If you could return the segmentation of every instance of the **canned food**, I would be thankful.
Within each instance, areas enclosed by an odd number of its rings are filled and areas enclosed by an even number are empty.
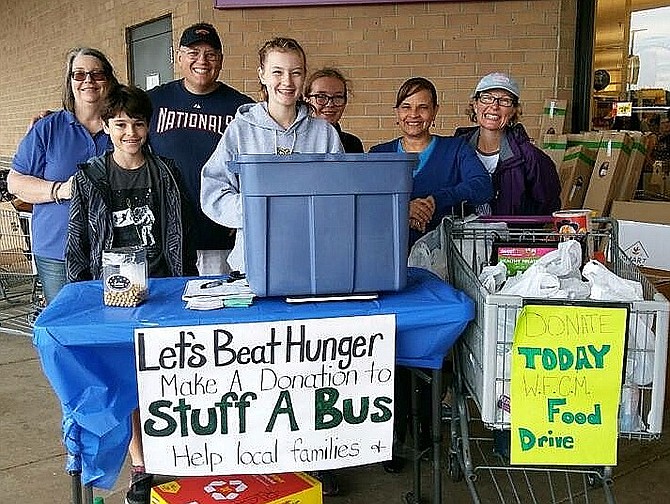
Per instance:
[[[591,229],[591,219],[592,211],[588,209],[577,209],[573,210],[564,210],[553,212],[552,217],[557,232],[563,235],[582,234],[589,232]]]

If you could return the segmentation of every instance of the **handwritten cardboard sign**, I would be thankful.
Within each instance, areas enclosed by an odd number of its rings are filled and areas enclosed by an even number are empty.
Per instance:
[[[393,433],[395,338],[395,315],[371,316],[180,327],[144,328],[135,330],[136,363],[145,465],[149,472],[179,476],[226,474],[261,474],[337,468],[371,463],[390,459]]]
[[[569,306],[524,306],[517,321],[512,352],[511,395],[511,464],[615,465],[617,450],[617,425],[627,313],[625,308]]]

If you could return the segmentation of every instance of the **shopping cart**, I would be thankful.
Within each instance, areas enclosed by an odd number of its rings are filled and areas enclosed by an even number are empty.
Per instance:
[[[611,467],[548,466],[536,467],[511,466],[504,452],[505,436],[509,440],[510,356],[517,317],[528,298],[490,293],[477,278],[482,267],[490,264],[496,242],[536,242],[540,244],[558,241],[563,238],[538,219],[517,219],[512,225],[480,219],[470,222],[445,219],[440,230],[442,246],[446,249],[448,277],[455,287],[465,292],[475,301],[476,315],[454,348],[454,378],[448,472],[454,481],[465,479],[474,502],[534,502],[615,502]],[[623,422],[620,411],[619,438],[654,439],[661,434],[665,385],[669,303],[628,259],[618,246],[616,221],[609,219],[594,219],[594,229],[583,238],[585,252],[607,260],[609,268],[620,277],[641,282],[645,300],[629,303],[628,334],[651,333],[654,338],[628,338],[625,359],[628,364],[627,372],[636,369],[632,380],[637,399],[636,422]]]
[[[17,209],[11,201],[1,201],[0,207],[0,330],[6,333],[26,335],[31,335],[32,320],[39,303],[39,285],[31,245],[31,212]]]

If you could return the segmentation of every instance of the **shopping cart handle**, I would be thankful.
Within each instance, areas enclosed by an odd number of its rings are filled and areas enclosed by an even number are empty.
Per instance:
[[[553,217],[550,215],[508,215],[510,216],[502,215],[482,215],[477,219],[482,222],[505,222],[509,224],[544,224],[553,222]]]

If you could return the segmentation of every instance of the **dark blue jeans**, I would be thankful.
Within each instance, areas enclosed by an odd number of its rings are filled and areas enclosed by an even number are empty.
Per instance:
[[[49,304],[55,297],[60,290],[67,282],[65,266],[65,261],[35,255],[34,258],[46,303]]]

